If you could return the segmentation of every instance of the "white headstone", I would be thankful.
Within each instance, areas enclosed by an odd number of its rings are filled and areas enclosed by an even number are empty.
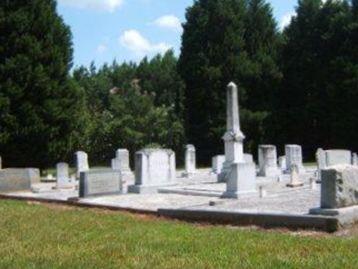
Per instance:
[[[225,161],[225,155],[218,155],[214,157],[213,156],[212,163],[212,173],[219,175],[221,173],[223,165]]]
[[[134,193],[156,193],[159,187],[174,185],[176,180],[176,163],[175,154],[172,150],[164,149],[144,149],[136,153],[135,160],[135,185],[129,187],[129,192]]]
[[[121,174],[132,173],[129,163],[129,151],[126,149],[118,149],[116,152],[116,157],[114,160],[116,161],[112,161],[112,169],[117,170],[119,170],[123,173]],[[115,168],[117,169],[114,169]]]
[[[258,155],[259,153],[259,176],[268,177],[276,177],[281,173],[277,165],[277,151],[276,146],[270,145],[260,145]]]
[[[282,172],[283,172],[287,170],[286,160],[286,156],[283,156],[279,157],[279,167]]]
[[[69,165],[66,163],[59,163],[56,165],[57,175],[57,188],[69,188],[74,186],[74,181],[73,183],[69,175]]]
[[[297,145],[286,145],[285,148],[286,161],[287,169],[286,173],[291,173],[291,169],[294,165],[297,167],[299,175],[305,173],[305,169],[303,165],[302,148],[301,146]]]
[[[82,151],[79,151],[75,153],[76,157],[76,174],[78,179],[80,177],[80,172],[84,172],[89,170],[88,157],[87,153],[86,153]]]
[[[254,162],[253,157],[253,155],[251,154],[244,154],[244,162],[247,163],[253,163]]]
[[[351,165],[352,163],[352,154],[350,151],[346,150],[327,150],[325,151],[326,157],[326,167],[328,167],[338,165]]]
[[[232,168],[232,163],[245,163],[244,157],[243,144],[245,137],[240,128],[239,106],[238,99],[238,89],[235,83],[232,82],[227,85],[227,130],[223,138],[225,145],[225,160],[222,171],[218,177],[219,182],[226,182]]]
[[[357,153],[353,153],[352,156],[352,165],[353,165],[357,166],[358,164],[358,154]]]
[[[194,145],[188,145],[186,146],[185,157],[185,176],[189,176],[196,173],[196,150]]]

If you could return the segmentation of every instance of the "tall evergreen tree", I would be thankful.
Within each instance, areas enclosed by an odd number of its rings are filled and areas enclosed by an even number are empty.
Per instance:
[[[27,1],[14,0],[0,2],[0,127],[0,151],[7,165],[29,166],[31,165],[43,167],[61,159],[65,159],[80,143],[84,122],[85,113],[83,111],[84,100],[82,90],[68,77],[72,62],[72,53],[71,32],[56,11],[56,2],[52,0],[39,0]]]
[[[356,106],[358,90],[357,81],[357,40],[354,36],[354,2],[328,0],[324,4],[319,0],[300,0],[298,6],[296,16],[284,33],[286,41],[282,54],[282,67],[284,78],[282,86],[277,96],[279,101],[274,117],[277,121],[275,127],[277,134],[274,139],[279,143],[299,143],[303,145],[307,155],[312,157],[317,147],[332,148],[338,147],[345,148],[357,148],[357,136],[354,131],[358,116]]]
[[[198,156],[200,161],[208,162],[210,157],[223,151],[221,137],[225,129],[225,86],[232,80],[239,84],[242,109],[242,115],[243,127],[248,139],[249,150],[254,150],[254,144],[259,142],[263,121],[267,115],[265,109],[269,107],[267,98],[271,99],[270,90],[280,78],[280,73],[276,64],[276,49],[279,42],[279,38],[271,8],[264,0],[197,0],[187,11],[182,40],[182,45],[179,69],[186,85],[185,101],[186,113],[186,129],[189,142],[194,143],[202,154]]]

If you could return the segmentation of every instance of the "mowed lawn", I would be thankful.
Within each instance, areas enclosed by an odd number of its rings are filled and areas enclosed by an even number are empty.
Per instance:
[[[358,268],[358,238],[353,236],[349,237],[338,237],[333,235],[317,234],[304,236],[287,232],[258,230],[245,228],[203,226],[154,218],[146,216],[90,209],[84,209],[1,200],[0,205],[0,268],[149,268]]]

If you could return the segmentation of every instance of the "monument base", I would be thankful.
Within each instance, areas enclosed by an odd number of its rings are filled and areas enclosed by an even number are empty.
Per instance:
[[[310,215],[318,215],[330,217],[338,217],[339,221],[341,225],[348,225],[353,224],[358,222],[358,205],[354,206],[336,209],[312,208],[309,212]]]
[[[128,186],[128,193],[141,194],[156,194],[160,188],[171,187],[176,185],[174,182],[173,184],[153,186],[136,185],[132,185]]]
[[[245,192],[235,192],[227,191],[222,194],[221,198],[225,199],[236,199],[248,197],[257,196],[258,194],[259,193],[255,190],[251,191]]]
[[[290,183],[286,185],[287,187],[292,188],[303,187],[304,185],[304,183],[302,182],[293,182],[295,183]]]

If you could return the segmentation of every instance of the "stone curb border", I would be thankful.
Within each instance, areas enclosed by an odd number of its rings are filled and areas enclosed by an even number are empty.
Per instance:
[[[205,210],[159,209],[156,211],[135,209],[106,205],[98,205],[85,202],[81,202],[76,199],[71,199],[64,201],[52,199],[48,199],[28,197],[22,197],[4,194],[0,194],[0,200],[9,200],[35,202],[64,205],[85,208],[92,208],[126,212],[136,214],[150,215],[156,217],[161,217],[194,223],[198,223],[220,225],[247,226],[256,226],[264,228],[287,228],[295,230],[300,229],[315,230],[319,230],[331,233],[335,232],[340,229],[339,219],[336,217],[301,215],[277,214],[270,214],[230,212],[225,212]]]

